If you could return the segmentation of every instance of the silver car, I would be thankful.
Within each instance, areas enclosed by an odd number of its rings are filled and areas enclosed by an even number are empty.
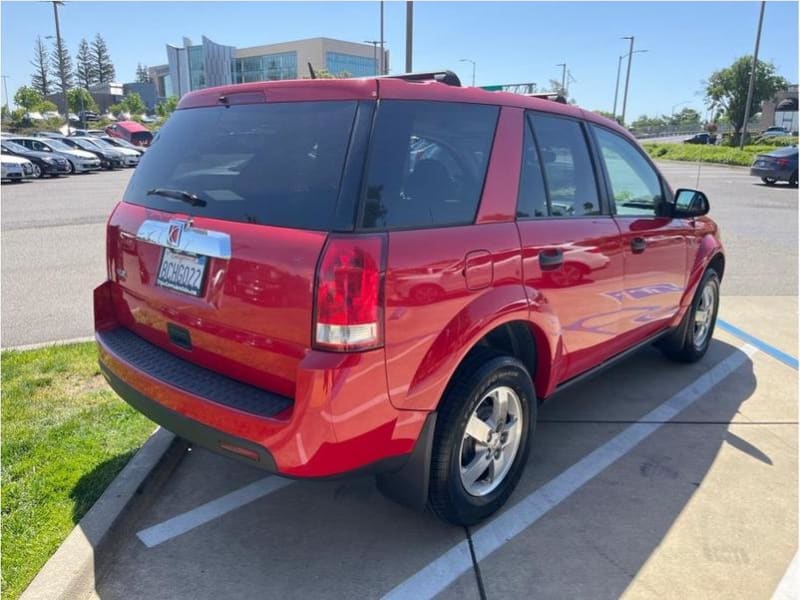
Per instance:
[[[115,152],[121,155],[124,167],[134,167],[138,165],[140,156],[138,152],[122,147],[118,147],[110,143],[99,137],[93,136],[86,136],[84,137],[76,137],[73,139],[86,141],[97,147],[104,152]]]
[[[54,156],[67,160],[67,173],[79,173],[97,170],[101,168],[100,160],[92,153],[73,148],[65,144],[60,140],[53,138],[15,137],[6,138],[31,150],[53,153]]]

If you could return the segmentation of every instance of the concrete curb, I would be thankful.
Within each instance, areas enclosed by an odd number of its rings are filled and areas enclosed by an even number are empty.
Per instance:
[[[21,596],[21,600],[70,600],[87,597],[94,590],[96,559],[108,544],[111,536],[107,535],[120,518],[137,492],[154,471],[175,440],[174,434],[162,428],[158,428],[117,476],[47,562]]]
[[[34,343],[14,346],[2,347],[0,350],[5,351],[9,350],[14,351],[23,351],[36,349],[53,346],[59,346],[94,341],[94,336],[87,336],[83,337]]]

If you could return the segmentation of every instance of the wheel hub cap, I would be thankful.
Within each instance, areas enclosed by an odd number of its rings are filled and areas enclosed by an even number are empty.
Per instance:
[[[703,289],[701,295],[700,300],[695,310],[695,314],[693,339],[696,348],[701,348],[706,341],[711,328],[715,305],[715,289],[709,281]]]
[[[490,390],[478,404],[470,417],[462,440],[460,452],[460,475],[462,484],[468,493],[475,496],[483,496],[496,489],[505,478],[510,470],[518,451],[521,439],[522,427],[522,406],[518,395],[514,390],[506,386],[500,386]]]

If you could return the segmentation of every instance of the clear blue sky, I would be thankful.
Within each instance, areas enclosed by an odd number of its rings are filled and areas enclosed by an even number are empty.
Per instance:
[[[459,73],[465,83],[471,82],[471,65],[458,62],[461,57],[477,61],[477,85],[534,81],[545,87],[549,79],[561,77],[557,63],[566,62],[576,81],[571,86],[570,93],[584,108],[611,110],[618,56],[627,52],[627,42],[618,37],[636,35],[636,47],[649,50],[634,56],[628,110],[629,120],[639,115],[667,113],[679,102],[703,111],[702,80],[742,55],[752,53],[759,7],[758,2],[415,2],[414,43],[414,70],[449,68]],[[137,62],[152,65],[166,63],[165,43],[179,43],[184,35],[198,42],[203,33],[217,42],[242,47],[320,36],[356,41],[379,38],[379,4],[371,2],[70,2],[60,8],[62,34],[74,58],[79,40],[100,33],[106,38],[120,82],[133,81]],[[51,3],[2,0],[2,75],[7,75],[8,93],[12,97],[17,87],[29,83],[35,37],[55,34]],[[798,79],[798,6],[797,2],[767,2],[760,57],[774,63],[780,73],[795,84]],[[403,71],[405,50],[405,2],[385,2],[385,34],[392,72]]]

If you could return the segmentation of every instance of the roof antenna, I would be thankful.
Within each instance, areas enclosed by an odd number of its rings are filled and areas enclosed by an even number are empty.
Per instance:
[[[311,80],[312,79],[316,79],[317,77],[315,72],[310,62],[310,60],[307,64],[309,71]]]

